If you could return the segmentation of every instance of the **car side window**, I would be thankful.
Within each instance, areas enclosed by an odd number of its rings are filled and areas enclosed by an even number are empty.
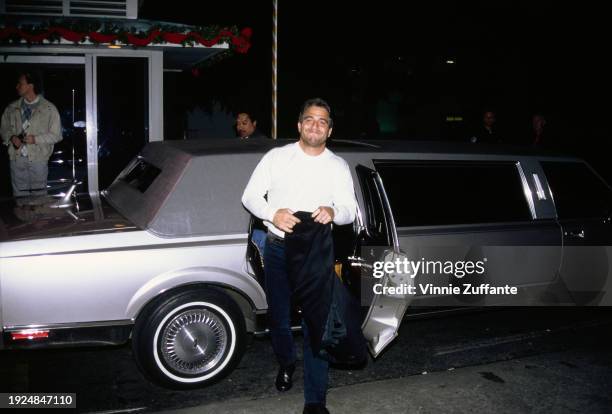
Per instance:
[[[129,172],[120,178],[120,179],[138,190],[142,193],[146,191],[161,172],[160,169],[141,158],[136,163]]]
[[[356,169],[365,203],[365,216],[367,231],[369,238],[368,242],[372,244],[377,244],[388,245],[391,243],[390,236],[388,232],[388,226],[380,193],[375,182],[375,172],[359,164]]]
[[[541,163],[550,186],[559,219],[600,218],[605,217],[611,213],[612,205],[612,191],[609,186],[590,170],[586,164],[579,162],[568,162],[546,161]]]
[[[375,166],[383,181],[392,210],[397,227],[422,226],[485,223],[497,223],[530,221],[532,218],[516,163],[512,162],[445,161],[375,161]]]

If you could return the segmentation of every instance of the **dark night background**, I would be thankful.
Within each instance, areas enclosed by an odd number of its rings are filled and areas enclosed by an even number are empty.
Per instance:
[[[467,141],[480,122],[483,109],[494,109],[505,142],[526,145],[531,141],[530,116],[537,112],[546,115],[548,132],[557,149],[587,157],[611,181],[601,153],[610,134],[607,101],[610,66],[607,58],[604,14],[599,3],[562,4],[548,0],[540,1],[455,2],[451,1],[407,2],[378,1],[374,3],[312,1],[299,3],[279,0],[279,58],[278,77],[279,137],[294,137],[300,104],[309,97],[320,96],[330,101],[336,123],[334,136],[338,138],[384,138]],[[247,55],[235,55],[201,70],[197,78],[190,72],[166,79],[166,97],[179,105],[210,107],[215,100],[231,111],[245,107],[255,109],[263,133],[270,134],[271,84],[272,0],[225,3],[174,1],[169,8],[168,3],[145,1],[139,17],[198,25],[225,24],[253,27],[252,47]],[[389,108],[396,113],[395,125],[391,129],[377,121],[377,108]],[[166,116],[168,128],[177,123],[169,112]]]
[[[497,125],[505,143],[528,146],[532,141],[531,118],[534,113],[542,113],[547,121],[545,137],[552,149],[586,158],[611,183],[612,169],[604,159],[611,132],[609,121],[610,64],[607,56],[609,39],[607,17],[600,2],[561,3],[550,0],[523,1],[457,1],[399,2],[384,0],[362,4],[357,2],[313,0],[305,3],[279,0],[278,67],[278,138],[293,138],[297,136],[296,123],[301,103],[307,98],[319,96],[331,103],[335,123],[333,137],[348,139],[390,139],[445,141],[468,141],[481,126],[483,110],[494,110],[497,115]],[[267,135],[271,135],[272,18],[273,0],[218,2],[178,0],[172,2],[144,0],[139,11],[139,18],[200,26],[217,25],[253,28],[252,47],[246,55],[238,54],[204,63],[195,75],[190,69],[181,72],[167,71],[164,75],[164,139],[232,137],[230,113],[245,109],[257,115],[259,128]],[[223,127],[221,131],[192,124],[203,115],[193,109],[201,109]],[[3,84],[7,103],[15,98],[14,85],[10,82]]]

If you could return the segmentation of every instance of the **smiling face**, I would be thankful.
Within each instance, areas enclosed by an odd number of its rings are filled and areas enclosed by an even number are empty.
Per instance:
[[[245,113],[239,113],[236,119],[236,129],[238,134],[240,138],[250,137],[254,132],[256,128],[256,121],[252,121],[249,115]]]
[[[330,114],[324,107],[316,106],[309,106],[304,112],[298,124],[298,130],[300,134],[300,141],[304,146],[314,148],[324,148],[327,139],[332,133]]]

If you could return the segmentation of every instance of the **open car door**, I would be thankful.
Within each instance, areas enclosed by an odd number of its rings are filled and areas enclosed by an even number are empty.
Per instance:
[[[409,286],[414,284],[414,278],[410,277],[411,270],[398,272],[385,270],[380,263],[395,263],[409,257],[408,253],[400,250],[395,224],[382,181],[377,172],[359,164],[356,168],[364,200],[365,209],[361,217],[362,235],[360,251],[349,260],[351,267],[359,267],[361,271],[361,296],[362,304],[370,304],[362,326],[362,330],[371,352],[374,357],[378,356],[395,337],[407,308],[413,296],[408,293]]]

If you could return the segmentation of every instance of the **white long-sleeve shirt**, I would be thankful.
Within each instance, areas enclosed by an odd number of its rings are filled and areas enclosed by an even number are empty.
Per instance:
[[[275,212],[283,208],[289,208],[295,212],[300,211],[312,212],[321,206],[333,207],[334,213],[334,223],[341,225],[351,223],[355,218],[357,207],[351,174],[347,163],[327,148],[318,156],[306,155],[297,142],[273,149],[266,153],[255,169],[246,187],[242,197],[243,204],[251,213],[263,220],[269,230],[280,237],[284,237],[284,232],[276,227],[272,222]],[[267,193],[267,201],[263,198]]]

